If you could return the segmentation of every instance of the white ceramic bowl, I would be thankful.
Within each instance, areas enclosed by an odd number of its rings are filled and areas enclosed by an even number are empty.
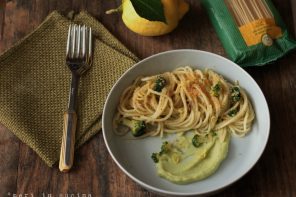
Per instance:
[[[255,164],[263,153],[268,140],[270,125],[270,119],[269,110],[264,95],[257,84],[250,75],[237,65],[229,60],[218,55],[207,52],[195,50],[174,50],[157,54],[147,58],[136,64],[123,74],[113,87],[108,96],[104,107],[103,116],[103,134],[106,145],[111,156],[122,171],[139,184],[151,191],[161,194],[179,196],[201,195],[213,193],[235,182],[249,171]],[[240,86],[244,88],[248,94],[252,102],[256,114],[256,118],[251,132],[246,137],[242,138],[233,137],[230,144],[228,156],[222,163],[218,170],[211,176],[201,181],[185,185],[178,185],[161,178],[157,175],[155,166],[151,158],[152,152],[158,152],[160,148],[162,141],[159,137],[152,137],[139,140],[128,140],[114,134],[112,126],[112,120],[118,104],[120,95],[126,87],[130,85],[137,76],[144,76],[158,74],[167,71],[171,71],[178,67],[187,65],[199,69],[210,68],[221,74],[227,79],[231,81],[239,81]]]

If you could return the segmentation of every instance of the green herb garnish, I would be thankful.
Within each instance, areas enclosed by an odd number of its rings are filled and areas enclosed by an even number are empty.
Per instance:
[[[237,86],[235,86],[231,88],[231,98],[232,102],[236,102],[240,100],[241,96],[239,87]]]
[[[165,78],[164,78],[160,76],[158,76],[155,82],[154,89],[155,91],[160,92],[161,92],[164,87],[166,86],[166,82]]]
[[[152,153],[151,157],[154,162],[157,163],[159,162],[159,157],[158,159],[159,154],[157,153]]]
[[[229,117],[230,116],[233,117],[237,114],[238,110],[236,109],[234,109],[228,112]]]
[[[213,86],[212,86],[211,90],[211,94],[216,97],[218,97],[220,94],[221,89],[221,85],[218,81],[218,83]]]
[[[200,139],[200,136],[196,135],[194,135],[193,139],[192,137],[192,142],[193,146],[197,147],[196,148],[200,146],[202,143]]]
[[[164,141],[161,147],[161,149],[159,153],[152,153],[151,157],[154,162],[157,163],[159,160],[159,156],[161,156],[163,154],[168,152],[169,150],[169,143],[166,141]]]
[[[159,155],[161,155],[168,152],[169,151],[168,142],[167,141],[163,142],[163,143],[161,147],[161,152],[160,150]]]

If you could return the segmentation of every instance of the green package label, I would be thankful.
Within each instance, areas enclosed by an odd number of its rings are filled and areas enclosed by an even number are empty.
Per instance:
[[[264,65],[274,61],[281,57],[296,47],[296,41],[289,36],[287,29],[279,14],[270,0],[202,0],[203,5],[206,9],[213,25],[230,59],[243,67],[247,66]]]

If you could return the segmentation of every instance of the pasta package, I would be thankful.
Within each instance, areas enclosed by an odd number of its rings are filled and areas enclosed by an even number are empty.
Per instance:
[[[270,0],[202,0],[203,5],[206,9],[211,21],[226,52],[231,60],[243,67],[247,66],[264,65],[272,62],[283,56],[296,47],[296,41],[292,38],[291,38],[281,17]]]

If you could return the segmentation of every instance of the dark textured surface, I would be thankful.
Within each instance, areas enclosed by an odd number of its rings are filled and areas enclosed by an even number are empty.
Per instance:
[[[104,144],[102,134],[98,134],[76,152],[75,166],[72,172],[68,174],[61,174],[56,167],[50,168],[27,146],[22,143],[7,130],[4,126],[0,126],[0,197],[15,194],[33,194],[40,197],[43,193],[55,196],[62,194],[90,194],[94,196],[158,196],[143,189],[136,184],[121,171],[111,159]],[[162,37],[148,38],[136,35],[125,28],[119,15],[104,15],[105,11],[118,5],[119,0],[115,1],[96,0],[90,1],[66,0],[62,1],[56,0],[47,1],[43,0],[35,1],[6,1],[0,0],[0,53],[12,46],[17,41],[33,30],[51,11],[56,9],[65,14],[72,9],[76,11],[85,9],[98,19],[120,40],[133,52],[141,58],[166,50],[182,48],[189,48],[205,50],[225,56],[225,53],[203,9],[196,0],[190,0],[191,9],[177,29],[170,34]],[[296,134],[295,130],[296,120],[296,53],[293,52],[275,63],[262,67],[247,68],[247,70],[257,82],[264,92],[270,108],[271,120],[271,127],[270,138],[266,150],[259,161],[250,172],[237,182],[220,192],[217,196],[285,196],[296,196],[296,157],[295,144]],[[294,29],[292,17],[291,4],[289,0],[273,0],[292,34]]]

